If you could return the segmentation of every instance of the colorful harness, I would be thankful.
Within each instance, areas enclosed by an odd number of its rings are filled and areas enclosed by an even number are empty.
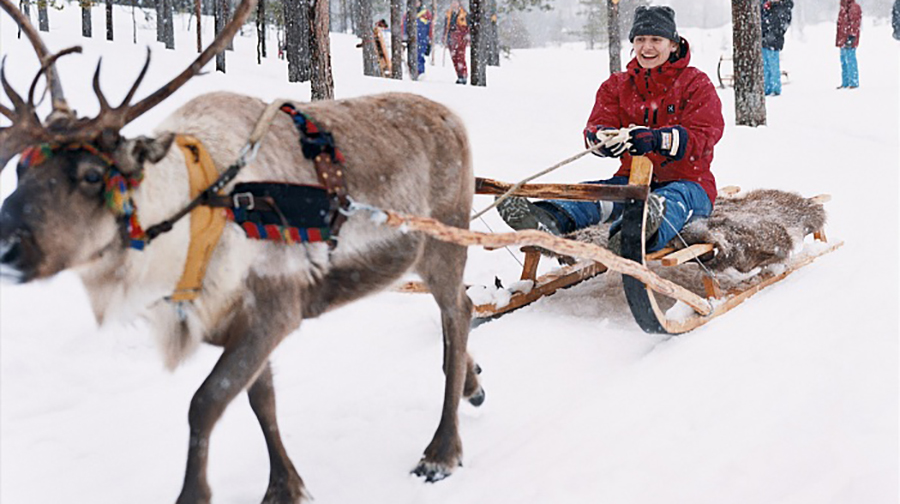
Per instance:
[[[345,159],[335,145],[331,133],[322,130],[307,116],[288,103],[280,109],[290,115],[299,132],[304,157],[313,160],[320,186],[267,182],[237,183],[230,194],[222,194],[222,188],[233,180],[245,163],[238,161],[219,175],[210,156],[200,141],[187,135],[177,135],[176,143],[184,155],[189,176],[191,202],[174,216],[145,230],[140,226],[133,194],[143,180],[142,172],[132,177],[121,173],[113,158],[90,144],[79,143],[63,145],[43,144],[25,149],[20,156],[19,167],[27,168],[41,164],[61,150],[73,151],[82,150],[96,156],[106,164],[104,199],[108,208],[121,220],[131,248],[141,250],[157,236],[172,229],[173,225],[187,214],[191,214],[191,240],[183,274],[174,293],[168,299],[172,301],[192,301],[199,295],[209,260],[218,243],[227,219],[238,224],[249,238],[286,243],[327,242],[333,248],[340,228],[347,218],[344,212],[350,205],[341,167]]]

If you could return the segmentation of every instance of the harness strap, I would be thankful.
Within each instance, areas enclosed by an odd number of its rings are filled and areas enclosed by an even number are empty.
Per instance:
[[[210,206],[201,205],[193,208],[190,212],[190,243],[183,273],[174,292],[168,299],[172,301],[192,301],[199,296],[209,261],[219,241],[226,224],[226,216],[224,211]],[[184,154],[190,183],[190,198],[195,198],[213,184],[219,175],[210,156],[200,141],[193,137],[185,135],[178,135],[175,142]]]
[[[334,207],[333,219],[330,224],[332,237],[336,237],[342,225],[347,219],[345,213],[340,211],[349,209],[350,201],[345,183],[342,167],[344,160],[343,155],[336,146],[333,137],[330,132],[321,129],[310,117],[298,110],[290,103],[283,103],[280,110],[291,116],[295,126],[301,134],[300,141],[304,157],[313,161],[319,183],[326,188],[327,193],[332,198]]]

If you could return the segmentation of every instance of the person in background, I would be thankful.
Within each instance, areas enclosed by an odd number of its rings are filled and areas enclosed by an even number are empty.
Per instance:
[[[456,84],[466,84],[467,80],[467,67],[465,57],[465,53],[469,37],[469,30],[467,22],[467,13],[457,0],[453,0],[449,9],[447,10],[444,28],[444,41],[451,54],[451,58],[458,76]]]
[[[777,96],[781,94],[781,82],[780,53],[783,48],[785,33],[791,21],[791,10],[793,6],[793,0],[763,0],[761,6],[762,51],[764,72],[764,88],[766,96]]]
[[[900,0],[895,0],[893,5],[892,12],[892,18],[893,36],[896,40],[900,40]]]
[[[426,56],[431,53],[432,45],[432,30],[431,30],[433,14],[418,0],[418,11],[416,16],[418,73],[420,77],[425,73],[425,66]]]
[[[710,169],[715,144],[722,138],[725,124],[721,103],[715,87],[707,75],[690,64],[691,54],[688,42],[677,33],[674,9],[662,6],[638,6],[629,36],[635,56],[628,64],[626,71],[612,75],[600,86],[584,132],[586,145],[596,145],[603,138],[611,139],[595,152],[598,156],[620,158],[618,170],[611,179],[587,182],[620,185],[627,185],[633,156],[645,156],[654,164],[645,230],[648,252],[661,249],[693,218],[710,216],[716,196],[716,182]],[[612,222],[608,249],[620,254],[622,204],[603,201],[544,200],[533,203],[524,198],[510,197],[499,203],[498,213],[514,229],[539,229],[558,235],[603,222]]]
[[[859,85],[859,79],[856,52],[859,42],[861,19],[861,7],[853,0],[840,0],[840,8],[837,21],[836,47],[840,48],[840,55],[842,74],[842,81],[838,89],[856,89]]]

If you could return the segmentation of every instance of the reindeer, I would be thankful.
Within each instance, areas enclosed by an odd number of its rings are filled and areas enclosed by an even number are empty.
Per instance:
[[[0,67],[0,81],[14,108],[0,107],[12,124],[0,131],[0,168],[26,147],[42,143],[51,154],[40,163],[20,164],[17,188],[0,207],[0,277],[21,284],[71,270],[81,275],[97,322],[140,317],[148,320],[161,344],[167,365],[172,369],[202,341],[224,348],[222,355],[191,401],[189,412],[190,439],[185,477],[178,504],[211,502],[206,473],[210,433],[229,402],[245,388],[266,440],[270,459],[270,477],[264,503],[299,503],[305,496],[304,484],[281,444],[269,356],[283,338],[297,329],[302,321],[382,289],[410,270],[419,274],[430,289],[440,309],[443,333],[445,386],[442,415],[435,434],[413,472],[431,482],[449,476],[462,461],[456,409],[462,396],[477,406],[485,396],[477,378],[478,368],[466,351],[472,305],[462,285],[466,248],[376,225],[363,213],[352,214],[344,223],[334,248],[325,243],[284,244],[250,239],[235,225],[227,225],[208,260],[202,293],[186,306],[168,301],[185,266],[191,234],[188,218],[179,220],[140,251],[127,248],[126,222],[104,206],[104,179],[113,168],[128,177],[144,176],[132,199],[144,225],[165,221],[190,202],[185,153],[172,145],[175,132],[193,135],[207,147],[219,173],[235,160],[265,104],[258,99],[229,93],[210,93],[189,101],[164,121],[152,137],[124,138],[119,132],[128,123],[172,94],[227,44],[256,1],[243,0],[232,21],[187,70],[142,101],[130,103],[149,65],[150,57],[121,105],[110,107],[99,86],[100,64],[92,82],[102,109],[95,118],[77,118],[67,105],[52,62],[73,49],[51,55],[26,19],[6,0],[0,4],[26,31],[43,65],[25,99],[16,93]],[[474,186],[468,140],[461,120],[444,106],[411,94],[384,95],[297,105],[324,129],[331,132],[342,150],[347,194],[357,202],[435,218],[445,224],[467,228]],[[314,163],[302,155],[296,130],[287,114],[276,114],[254,161],[243,168],[232,182],[265,181],[317,185]],[[47,79],[54,109],[43,123],[37,118],[33,92],[41,74]]]

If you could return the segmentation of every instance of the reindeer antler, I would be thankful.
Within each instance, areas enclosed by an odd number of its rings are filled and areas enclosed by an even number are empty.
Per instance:
[[[99,86],[100,63],[98,62],[93,81],[93,87],[101,106],[101,113],[89,122],[84,129],[85,134],[99,135],[110,130],[117,131],[170,96],[194,76],[199,74],[204,66],[217,54],[223,51],[255,6],[257,0],[242,0],[232,19],[221,31],[207,48],[183,71],[164,86],[134,105],[129,104],[138,86],[146,74],[150,60],[149,48],[146,62],[140,74],[121,104],[114,108],[110,107]]]
[[[28,101],[23,100],[14,90],[5,77],[5,56],[0,71],[0,79],[3,89],[13,105],[13,110],[0,105],[0,113],[12,121],[12,126],[0,128],[0,172],[4,168],[8,161],[20,151],[29,145],[47,140],[50,136],[36,115],[33,99],[37,81],[41,74],[46,73],[49,88],[51,93],[53,110],[50,116],[75,119],[67,104],[54,65],[56,58],[74,51],[74,49],[67,50],[55,55],[51,54],[30,22],[9,0],[0,0],[0,7],[15,20],[31,43],[38,57],[42,67],[29,89]]]
[[[50,51],[46,47],[38,33],[25,15],[9,0],[0,0],[0,6],[14,19],[31,43],[37,55],[43,66],[46,62],[52,58]],[[72,114],[64,97],[63,90],[54,65],[51,65],[46,71],[53,104],[53,110]]]
[[[35,143],[48,141],[59,143],[84,142],[95,142],[99,139],[117,138],[120,129],[170,96],[195,75],[217,54],[223,50],[255,7],[257,0],[243,0],[236,10],[233,18],[221,31],[209,46],[186,69],[164,86],[134,105],[128,105],[148,70],[150,59],[149,47],[146,61],[139,75],[119,107],[111,107],[101,90],[99,82],[100,66],[99,62],[93,80],[93,87],[101,106],[100,114],[90,119],[76,119],[64,98],[61,85],[55,70],[55,60],[66,54],[80,52],[80,48],[71,48],[54,55],[50,53],[28,19],[8,0],[0,0],[0,6],[17,22],[32,44],[41,62],[41,69],[30,86],[27,103],[9,84],[0,65],[0,82],[13,105],[13,110],[0,104],[0,113],[12,121],[12,126],[0,129],[0,172],[10,159],[27,146]],[[53,103],[53,110],[45,127],[37,117],[33,101],[36,84],[42,73],[46,75]]]
[[[14,107],[12,110],[4,106],[0,108],[0,112],[12,121],[12,126],[0,128],[0,173],[10,159],[27,146],[44,141],[48,138],[48,134],[41,124],[35,112],[33,103],[26,103],[15,91],[6,79],[5,68],[6,57],[4,55],[0,68],[0,81],[4,90]]]

